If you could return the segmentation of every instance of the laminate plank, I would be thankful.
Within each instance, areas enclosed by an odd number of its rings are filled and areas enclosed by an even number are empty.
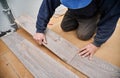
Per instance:
[[[0,78],[17,78],[18,77],[21,78],[33,78],[32,74],[26,69],[23,65],[16,57],[5,44],[0,38],[0,52],[3,54],[0,54]],[[12,71],[10,71],[11,68]],[[16,77],[16,74],[18,76]]]
[[[76,55],[70,63],[70,65],[71,65],[77,69],[81,71],[85,74],[90,78],[120,78],[120,68],[117,67],[102,60],[96,57],[92,58],[92,60],[88,60],[88,58],[83,58],[78,55]]]
[[[82,57],[78,56],[77,52],[79,48],[71,44],[71,43],[64,39],[60,36],[48,29],[46,31],[46,36],[48,44],[46,46],[44,43],[45,46],[58,56],[63,60],[64,60],[69,64],[73,66],[73,67],[87,75],[88,77],[93,78],[119,78],[120,76],[120,68],[109,63],[96,57],[93,57],[93,61],[92,59],[91,61],[85,58],[80,58]],[[35,33],[35,23],[33,19],[28,16],[21,16],[21,17],[17,19],[17,23],[24,29],[32,35]]]
[[[16,75],[20,77],[18,78],[34,78],[32,75],[25,67],[20,61],[12,52],[9,52],[4,55],[6,59],[9,63],[11,66],[11,67],[15,72],[15,74],[18,74]],[[4,70],[5,70],[5,69],[4,68]],[[8,71],[8,73],[9,73],[9,72]]]
[[[19,59],[25,66],[33,75],[36,78],[67,78],[65,77],[72,78],[77,78],[79,77],[72,72],[59,63],[57,62],[49,56],[43,52],[39,49],[35,47],[35,46],[25,39],[18,34],[16,33],[14,33],[8,36],[3,37],[2,39],[6,44]]]
[[[1,56],[8,52],[9,50],[9,49],[5,47],[4,43],[0,38],[0,56]]]

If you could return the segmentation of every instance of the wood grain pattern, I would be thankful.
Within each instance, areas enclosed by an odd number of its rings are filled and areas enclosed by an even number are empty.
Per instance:
[[[120,68],[119,68],[104,61],[96,57],[93,57],[93,60],[89,61],[89,60],[85,58],[80,58],[82,57],[78,56],[77,51],[79,48],[76,47],[66,40],[60,37],[60,36],[48,29],[46,31],[46,37],[48,42],[47,46],[46,44],[45,46],[58,56],[62,59],[66,61],[67,63],[71,65],[75,68],[87,75],[88,77],[93,78],[119,78],[120,76]],[[28,16],[21,16],[21,17],[17,19],[17,23],[28,32],[32,35],[35,33],[35,23],[33,19]]]
[[[11,66],[11,64],[7,61],[6,60],[5,56],[1,56],[0,59],[0,78],[11,78],[9,77],[14,78],[19,78],[18,75],[14,74],[15,73]],[[2,70],[5,69],[7,70]],[[9,73],[8,74],[8,72],[9,72]]]
[[[1,51],[0,56],[0,78],[34,78],[32,75],[24,66],[17,58],[10,50],[0,38],[0,53]]]
[[[92,60],[88,60],[88,58],[83,58],[78,55],[76,55],[70,63],[72,66],[81,71],[89,77],[92,78],[120,78],[120,68],[119,68],[104,61],[96,57],[95,56]]]
[[[20,34],[15,33],[13,34],[12,34],[8,36],[2,38],[2,39],[12,51],[20,60],[25,66],[33,75],[36,78],[67,78],[65,77],[72,78],[78,78],[78,76],[73,73],[69,70],[59,63],[57,62],[49,56],[34,46],[28,41],[22,37],[20,36],[18,35]]]
[[[0,56],[0,78],[34,78],[30,72],[22,65],[24,64],[20,64],[22,63],[16,58],[12,52],[6,52],[6,53]]]

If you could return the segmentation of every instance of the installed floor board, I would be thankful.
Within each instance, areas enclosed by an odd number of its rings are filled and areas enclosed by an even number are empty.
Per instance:
[[[78,55],[75,56],[77,57],[74,57],[72,61],[70,63],[72,66],[81,71],[85,73],[83,74],[86,74],[88,77],[93,78],[120,78],[120,68],[119,68],[104,61],[95,57],[91,60],[88,60],[88,58],[82,58]]]
[[[0,56],[4,54],[8,51],[10,50],[8,49],[6,49],[4,44],[2,40],[0,42]]]
[[[15,74],[13,73],[15,73],[11,66],[11,65],[7,60],[6,62],[6,58],[3,56],[1,56],[0,59],[0,69],[1,67],[0,72],[0,78],[9,78],[7,77],[16,78],[20,78]],[[9,74],[6,73],[9,72]],[[3,70],[4,69],[6,70]]]
[[[24,66],[19,60],[16,56],[15,58],[14,55],[12,52],[9,52],[5,54],[6,61],[7,59],[9,62],[10,65],[11,63],[11,67],[14,71],[16,75],[17,73],[17,76],[20,78],[34,78],[32,75]]]
[[[29,71],[25,68],[23,64],[21,64],[21,63],[16,57],[4,43],[0,38],[0,78],[33,78],[33,77]]]
[[[71,65],[88,76],[91,78],[102,78],[100,77],[105,78],[118,78],[120,77],[119,73],[120,75],[120,70],[119,68],[108,63],[102,60],[95,57],[94,56],[93,60],[89,61],[88,59],[80,58],[81,57],[77,55],[77,52],[78,48],[77,48],[73,45],[71,44],[67,41],[56,34],[49,30],[47,30],[46,33],[46,35],[48,43],[48,44],[44,46],[48,47],[51,50],[62,59],[66,61]],[[34,20],[30,18],[27,16],[24,16],[20,17],[18,20],[17,18],[17,23],[20,25],[27,31],[32,35],[35,33],[35,24]],[[66,53],[68,52],[69,51],[69,52],[72,56],[73,57],[66,58],[67,55],[70,55]],[[67,50],[65,49],[68,49],[69,46],[69,50],[65,51]],[[51,33],[54,35],[49,34]],[[64,49],[62,48],[67,47]],[[51,46],[55,46],[53,47],[51,47]],[[54,48],[56,46],[58,47]],[[57,51],[59,50],[60,52]],[[98,71],[100,72],[95,72]],[[61,43],[63,44],[60,44]]]
[[[65,77],[72,78],[77,78],[79,77],[66,68],[59,63],[54,60],[49,56],[34,46],[29,42],[20,36],[16,33],[13,34],[9,35],[11,36],[3,37],[2,39],[7,45],[21,61],[26,67],[26,68],[30,70],[30,71],[33,75],[36,78],[67,78]],[[15,45],[12,45],[13,44]]]
[[[0,78],[33,78],[33,77],[24,67],[19,61],[18,63],[18,58],[17,60],[11,52],[8,52],[6,53],[0,57]]]

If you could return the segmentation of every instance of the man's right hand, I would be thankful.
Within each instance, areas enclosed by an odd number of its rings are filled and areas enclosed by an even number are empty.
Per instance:
[[[45,34],[41,33],[37,33],[33,36],[33,40],[34,38],[38,44],[42,45],[43,44],[47,44],[46,37],[45,39]]]

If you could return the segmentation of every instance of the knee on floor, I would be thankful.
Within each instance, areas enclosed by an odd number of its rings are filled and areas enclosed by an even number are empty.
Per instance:
[[[92,35],[89,33],[84,33],[86,32],[82,33],[78,33],[77,31],[77,37],[81,40],[86,41],[90,39],[93,35],[92,33]]]
[[[65,32],[71,31],[72,29],[68,26],[61,25],[61,29]]]

